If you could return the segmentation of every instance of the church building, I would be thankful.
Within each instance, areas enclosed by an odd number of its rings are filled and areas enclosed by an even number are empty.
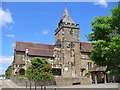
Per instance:
[[[25,71],[28,67],[30,63],[32,58],[39,57],[46,58],[48,61],[52,66],[52,70],[55,77],[66,78],[77,78],[86,77],[93,66],[93,62],[89,59],[88,55],[91,51],[93,48],[91,43],[87,42],[80,42],[80,28],[79,24],[76,24],[69,14],[67,8],[65,8],[64,11],[63,15],[60,21],[59,21],[57,29],[56,28],[54,36],[55,38],[55,44],[44,44],[28,42],[21,42],[17,41],[15,44],[14,53],[14,59],[12,65],[11,64],[12,70],[12,75],[13,77],[17,75],[25,75]]]

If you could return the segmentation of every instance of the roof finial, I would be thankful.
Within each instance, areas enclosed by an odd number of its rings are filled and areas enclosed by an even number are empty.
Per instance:
[[[66,5],[67,0],[63,0],[65,1],[65,7],[64,12],[62,18],[60,22],[61,24],[61,22],[70,23],[74,24],[74,22],[69,15]]]

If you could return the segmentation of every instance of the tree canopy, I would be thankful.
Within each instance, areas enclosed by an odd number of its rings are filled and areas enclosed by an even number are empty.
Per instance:
[[[5,72],[6,79],[10,79],[12,71],[11,67],[9,66]]]
[[[93,41],[93,46],[94,48],[90,54],[90,56],[91,60],[92,60],[99,66],[106,66],[108,67],[108,71],[112,74],[115,74],[120,75],[120,5],[119,3],[116,7],[111,10],[112,15],[110,16],[106,16],[96,17],[92,22],[92,34],[91,32],[88,36],[88,40],[91,41]]]
[[[40,58],[36,57],[38,58],[33,58],[31,62],[31,64],[26,71],[26,76],[30,79],[35,81],[44,80],[48,80],[53,79],[52,69],[50,64],[49,64],[45,58]]]

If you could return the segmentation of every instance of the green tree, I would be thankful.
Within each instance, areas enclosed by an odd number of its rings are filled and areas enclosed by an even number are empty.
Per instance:
[[[111,16],[106,16],[96,17],[92,22],[92,34],[91,32],[88,36],[88,40],[93,41],[93,45],[94,49],[90,54],[90,56],[91,60],[92,60],[99,66],[107,66],[107,67],[111,74],[115,74],[120,75],[120,4],[118,4],[115,8],[111,10],[112,14]]]
[[[51,64],[49,64],[45,58],[37,58],[39,57],[32,59],[31,64],[26,71],[26,74],[27,78],[28,78],[35,81],[36,83],[36,81],[45,80],[50,80],[54,78],[52,72]]]
[[[10,78],[12,71],[10,65],[5,72],[6,79],[10,79]]]

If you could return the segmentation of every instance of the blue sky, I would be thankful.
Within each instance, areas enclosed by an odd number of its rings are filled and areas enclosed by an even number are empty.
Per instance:
[[[0,22],[0,26],[2,29],[2,54],[0,57],[0,65],[1,63],[0,69],[0,73],[4,73],[4,72],[9,65],[11,64],[14,52],[14,45],[15,41],[35,42],[49,44],[54,44],[54,32],[58,25],[58,23],[62,17],[65,6],[68,8],[68,11],[71,17],[75,22],[75,23],[80,24],[80,41],[87,41],[87,39],[88,38],[84,37],[90,33],[92,29],[91,22],[96,16],[107,16],[111,15],[111,14],[110,10],[116,6],[118,4],[115,2],[106,2],[102,3],[98,2],[84,2],[70,3],[70,2],[65,5],[65,3],[59,2],[57,3],[53,2],[49,3],[35,2],[37,3],[29,2],[17,2],[12,3],[4,2],[2,5],[2,7],[4,8],[0,9],[0,16],[1,14],[3,18],[4,17]],[[2,22],[2,26],[1,24]]]

